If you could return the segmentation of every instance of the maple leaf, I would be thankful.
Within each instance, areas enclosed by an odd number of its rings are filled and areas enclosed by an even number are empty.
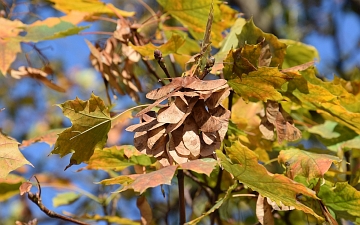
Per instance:
[[[85,101],[78,99],[67,101],[59,106],[63,111],[64,115],[70,119],[73,125],[60,133],[53,150],[50,154],[58,154],[62,157],[70,153],[74,153],[70,159],[70,163],[66,168],[66,169],[72,165],[81,163],[90,159],[94,152],[95,148],[101,148],[105,145],[107,138],[107,134],[111,126],[111,120],[109,112],[103,101],[97,96],[92,93],[89,100]]]
[[[91,157],[88,162],[88,166],[85,167],[85,169],[107,170],[111,170],[120,171],[127,167],[134,165],[139,165],[146,166],[150,165],[155,162],[155,158],[149,157],[148,155],[142,154],[136,150],[133,146],[127,145],[122,146],[114,146],[110,148],[99,149],[95,149],[94,153]]]
[[[63,129],[54,129],[50,130],[44,134],[27,140],[23,140],[21,147],[27,147],[34,143],[40,142],[44,142],[50,146],[54,145],[55,144],[59,133],[60,133],[65,130]]]
[[[300,175],[308,178],[309,180],[313,178],[322,178],[329,169],[332,163],[338,164],[341,160],[338,157],[326,154],[318,154],[305,151],[297,149],[290,149],[281,151],[278,157],[278,161],[286,165],[287,173],[288,177],[292,179],[298,175]]]
[[[238,180],[253,190],[259,192],[262,196],[267,197],[274,201],[279,205],[281,203],[287,206],[292,206],[307,213],[314,215],[317,219],[323,220],[320,216],[315,213],[311,208],[303,204],[299,204],[296,197],[299,193],[310,198],[318,199],[314,191],[310,190],[302,184],[296,182],[280,174],[272,174],[267,171],[265,167],[259,164],[258,165],[257,155],[239,142],[235,141],[231,147],[226,148],[229,158],[226,157],[221,151],[217,150],[216,153],[221,161],[221,165]]]
[[[106,4],[98,0],[74,0],[70,2],[69,1],[55,0],[50,0],[50,2],[54,3],[54,8],[67,14],[73,11],[85,12],[90,15],[108,14],[114,16],[118,14],[124,17],[129,17],[133,16],[136,12],[129,12],[118,9],[111,4],[110,2]]]
[[[132,188],[135,192],[139,192],[141,195],[147,188],[155,187],[164,184],[170,185],[173,177],[178,166],[170,166],[164,167],[156,171],[144,174],[140,174],[124,175],[117,177],[103,180],[99,183],[106,185],[122,184],[123,188],[119,191],[121,192]]]
[[[314,60],[317,59],[319,60],[319,55],[317,49],[314,47],[297,41],[286,39],[280,39],[279,41],[287,45],[285,58],[284,59],[282,66],[284,69],[288,68],[309,62]]]
[[[158,3],[171,15],[179,21],[186,27],[190,30],[189,31],[193,37],[198,40],[202,40],[205,32],[210,5],[212,4],[212,0],[199,0],[201,1],[184,0],[176,1],[176,2],[164,0],[158,0]],[[216,3],[214,6],[212,28],[211,35],[212,43],[215,47],[219,47],[220,42],[223,40],[221,33],[226,29],[230,27],[235,21],[235,17],[236,11],[232,9],[228,6],[223,4]]]
[[[26,164],[33,166],[22,154],[18,148],[19,144],[17,141],[8,136],[7,136],[0,131],[0,178],[4,178],[12,171]]]

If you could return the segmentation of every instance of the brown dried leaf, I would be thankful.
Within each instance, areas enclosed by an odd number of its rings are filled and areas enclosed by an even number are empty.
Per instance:
[[[206,105],[209,109],[215,108],[220,105],[223,101],[223,100],[229,96],[230,92],[230,88],[227,88],[220,91],[216,92],[215,92],[205,101]]]
[[[279,112],[279,104],[277,102],[268,100],[266,104],[266,114],[267,120],[271,123],[275,125],[276,119]]]
[[[197,97],[193,97],[195,98],[191,98],[189,103],[188,104],[187,109],[184,115],[180,121],[176,124],[169,124],[167,127],[167,128],[166,132],[169,133],[177,129],[182,125],[185,120],[191,113],[195,105],[199,98]]]
[[[263,197],[259,194],[256,205],[256,215],[259,221],[262,225],[274,225],[274,218],[272,213],[272,209],[271,207],[266,200],[266,196],[265,198]]]
[[[301,131],[292,124],[291,121],[286,121],[282,113],[278,113],[276,120],[275,127],[276,127],[278,142],[280,143],[284,140],[290,141],[294,141],[299,139],[302,137],[301,132]]]
[[[221,105],[219,105],[219,106],[213,109],[209,109],[210,114],[214,115],[212,116],[216,118],[217,118],[221,125],[221,127],[218,131],[220,139],[221,142],[224,138],[226,134],[228,127],[229,119],[231,115],[231,111],[230,111],[226,109]]]
[[[160,88],[153,90],[146,94],[146,98],[153,100],[156,100],[162,98],[166,96],[170,93],[180,89],[180,88],[184,86],[182,85],[184,77],[177,77],[172,79],[171,83],[168,84]]]
[[[187,104],[180,98],[176,98],[174,102],[169,105],[171,106],[168,107],[160,113],[159,113],[157,118],[158,122],[174,124],[179,123],[177,122],[181,121],[187,110]]]
[[[47,67],[46,67],[42,69],[43,70],[30,67],[28,67],[22,66],[17,69],[19,70],[12,70],[10,71],[10,75],[16,79],[20,79],[25,77],[29,77],[37,80],[40,81],[47,86],[52,89],[59,92],[65,92],[65,89],[64,89],[48,80],[47,77],[49,75],[48,72],[52,73],[52,72],[51,68]]]
[[[170,149],[169,154],[176,163],[179,164],[185,163],[189,161],[188,156],[185,156],[178,154],[179,153],[175,150],[171,150]]]
[[[201,157],[208,157],[212,155],[215,155],[215,150],[220,149],[221,143],[220,141],[217,141],[215,142],[210,145],[208,145],[203,142],[201,142],[201,151],[200,153]]]
[[[185,78],[189,79],[189,80],[188,84],[184,85],[183,87],[198,91],[211,91],[220,87],[226,84],[227,82],[228,81],[224,79],[210,80],[201,80],[197,78],[193,77],[196,79],[192,79],[185,77]]]
[[[134,135],[134,145],[136,149],[142,153],[147,154],[149,154],[148,150],[147,145],[148,136],[147,131],[144,131],[140,132],[136,132]]]
[[[195,120],[201,131],[206,132],[213,132],[217,131],[221,128],[221,124],[219,120],[215,117],[210,114],[206,109],[206,108],[205,104],[203,100],[199,100],[195,105],[193,109],[193,112],[195,113],[192,114]]]
[[[258,61],[258,65],[259,67],[263,66],[265,67],[269,67],[271,62],[272,57],[270,49],[269,44],[265,44],[265,41],[263,44],[262,50],[261,48],[260,55]],[[265,39],[264,37],[263,42]]]
[[[148,137],[147,144],[148,148],[153,149],[151,148],[156,148],[155,144],[158,145],[157,143],[165,134],[165,126],[161,126],[154,129],[148,131]]]
[[[274,129],[275,128],[273,124],[270,123],[267,119],[263,119],[261,122],[260,126],[259,124],[259,129],[263,135],[265,139],[270,140],[274,140],[275,136]]]
[[[201,135],[203,141],[204,141],[205,144],[210,145],[217,139],[217,132],[203,132],[201,133],[202,137]]]
[[[183,155],[181,156],[186,156],[190,155],[190,150],[185,147],[183,140],[183,135],[182,137],[183,131],[183,126],[180,127],[172,132],[171,131],[171,136],[169,144],[169,148],[171,152],[171,150],[176,150],[178,154]]]
[[[193,117],[189,116],[185,121],[184,123],[183,134],[182,136],[185,147],[190,150],[192,156],[197,157],[200,155],[200,149],[201,143],[200,145],[199,129]]]
[[[20,195],[22,195],[29,192],[31,190],[32,184],[31,182],[24,182],[24,184],[23,182],[19,188],[20,192]]]

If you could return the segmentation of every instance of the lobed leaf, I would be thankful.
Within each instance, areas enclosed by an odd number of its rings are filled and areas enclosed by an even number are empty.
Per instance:
[[[179,164],[180,168],[190,170],[198,173],[202,173],[208,175],[206,176],[210,176],[211,173],[214,169],[217,163],[217,161],[213,159],[209,158],[205,158],[203,159],[199,159],[193,160],[185,163]]]
[[[9,173],[14,170],[26,164],[33,166],[22,154],[19,149],[19,143],[15,140],[10,137],[5,135],[1,132],[0,133],[0,178],[6,178]]]
[[[282,66],[284,69],[288,68],[309,62],[319,58],[318,50],[314,47],[297,41],[286,39],[280,39],[279,41],[287,45],[285,58],[284,59]]]
[[[203,39],[208,19],[209,11],[211,4],[212,0],[200,0],[202,1],[183,0],[177,1],[157,0],[160,5],[172,16],[182,23],[186,27],[188,28],[190,33],[195,39],[199,40]],[[218,4],[214,4],[213,18],[211,36],[212,43],[215,47],[219,47],[219,43],[223,40],[221,33],[226,29],[230,27],[235,21],[236,10],[231,9],[228,5]]]
[[[332,163],[338,164],[341,160],[338,157],[326,154],[320,154],[312,153],[307,151],[296,149],[289,149],[281,151],[278,157],[279,162],[286,165],[287,169],[287,173],[288,177],[292,179],[298,175],[300,175],[308,178],[309,180],[313,178],[323,178],[324,174],[328,171]]]
[[[232,174],[235,178],[253,190],[259,192],[262,196],[267,197],[276,202],[277,205],[281,205],[281,203],[287,206],[293,206],[297,209],[313,215],[322,221],[322,218],[318,215],[309,207],[297,201],[296,196],[300,194],[315,199],[317,199],[315,192],[309,189],[302,184],[296,182],[280,174],[272,174],[267,171],[265,167],[259,164],[255,153],[250,150],[237,141],[230,147],[226,148],[229,158],[228,158],[219,150],[216,151],[217,155],[221,161],[221,164],[225,170]]]
[[[59,106],[63,111],[64,115],[70,119],[73,125],[60,133],[53,150],[50,154],[58,154],[62,157],[72,152],[73,154],[70,160],[70,164],[65,168],[67,168],[75,164],[80,164],[81,162],[88,161],[94,152],[95,148],[101,148],[105,145],[107,138],[107,134],[111,126],[111,120],[108,108],[105,105],[101,98],[91,93],[91,96],[89,100],[85,101],[78,99],[67,101]]]

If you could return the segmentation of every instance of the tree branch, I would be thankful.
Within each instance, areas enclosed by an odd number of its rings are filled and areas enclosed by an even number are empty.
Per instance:
[[[41,198],[41,189],[40,184],[35,175],[34,178],[36,179],[38,187],[38,192],[35,194],[31,192],[28,192],[28,199],[30,200],[37,205],[40,209],[42,211],[47,215],[50,217],[59,219],[77,224],[84,225],[89,225],[86,223],[81,221],[55,213],[54,211],[50,210],[43,205]]]

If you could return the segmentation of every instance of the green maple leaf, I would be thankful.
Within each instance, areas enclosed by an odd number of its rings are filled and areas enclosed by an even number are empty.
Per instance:
[[[301,194],[302,195],[314,199],[318,199],[315,194],[315,192],[306,187],[302,184],[294,181],[281,174],[272,174],[267,171],[266,168],[258,163],[257,155],[239,142],[234,142],[232,146],[226,149],[229,157],[228,159],[221,151],[217,150],[216,153],[219,158],[224,169],[233,175],[238,180],[253,190],[259,192],[262,196],[267,197],[274,201],[279,205],[281,203],[287,206],[292,206],[297,209],[313,215],[319,220],[323,220],[323,218],[315,213],[311,208],[297,201],[296,196]]]
[[[73,125],[60,133],[55,145],[54,149],[50,154],[58,154],[62,157],[70,153],[73,153],[69,164],[65,169],[74,164],[79,164],[82,162],[88,161],[94,152],[95,148],[102,148],[105,144],[107,140],[107,134],[111,126],[111,120],[108,108],[104,104],[101,98],[93,94],[92,94],[89,100],[85,101],[78,99],[67,101],[59,106],[63,111],[64,115],[70,119]]]
[[[12,171],[26,164],[33,166],[22,154],[18,148],[19,144],[17,141],[7,136],[0,132],[0,178],[4,178]]]

